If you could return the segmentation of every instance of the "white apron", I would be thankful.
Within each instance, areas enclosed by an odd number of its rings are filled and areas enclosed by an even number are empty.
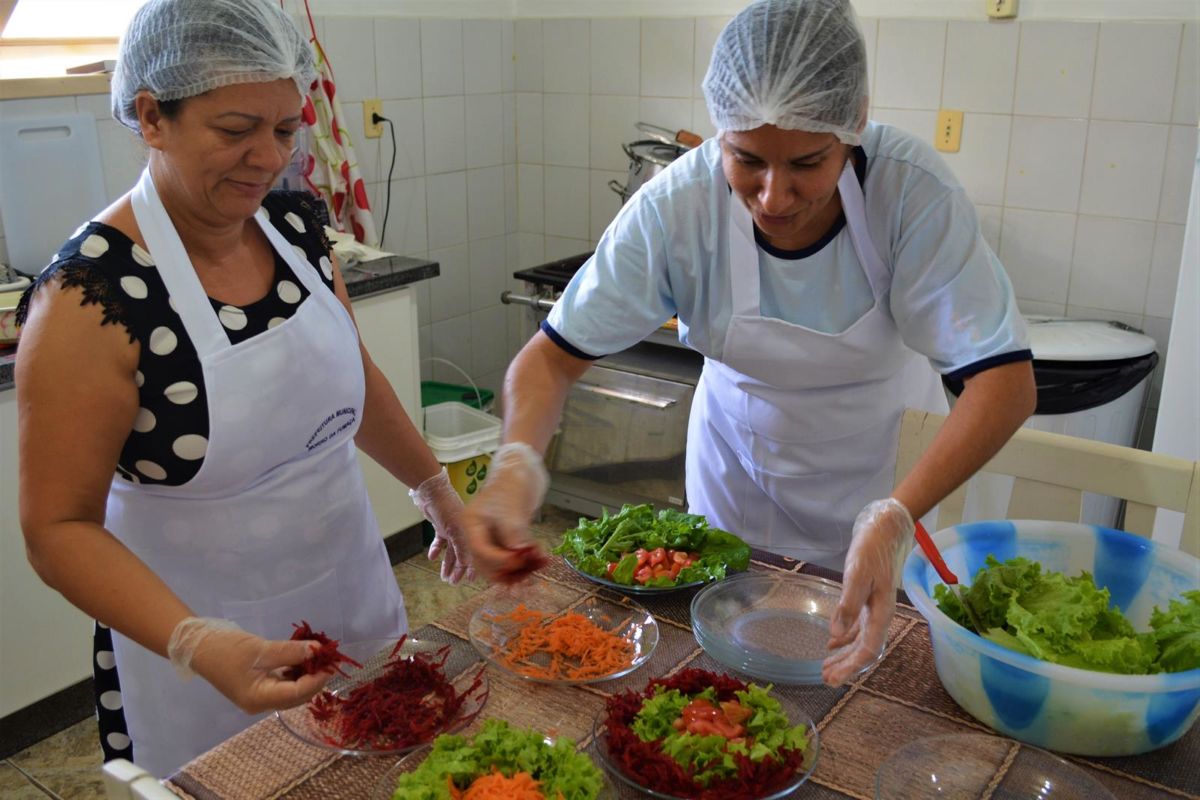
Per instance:
[[[706,515],[712,524],[739,534],[751,544],[776,553],[842,570],[854,519],[865,503],[891,495],[901,417],[904,406],[945,413],[948,409],[940,380],[926,358],[905,346],[887,304],[892,275],[868,236],[862,192],[849,159],[837,184],[849,235],[872,290],[875,305],[842,333],[828,334],[760,314],[758,251],[750,212],[736,195],[731,197],[729,247],[733,313],[725,339],[723,361],[706,359],[691,411],[686,456],[687,495],[691,512]]]
[[[162,277],[201,362],[208,399],[209,435],[202,468],[183,486],[139,485],[115,479],[108,498],[106,525],[198,615],[225,618],[266,639],[287,639],[301,618],[336,639],[357,640],[397,636],[407,630],[406,613],[363,482],[353,443],[364,404],[365,381],[355,328],[345,308],[317,277],[316,272],[271,224],[262,208],[256,222],[311,294],[288,320],[234,347],[229,342],[146,170],[131,197],[137,223]],[[136,763],[159,777],[167,776],[192,758],[254,722],[203,679],[180,680],[167,660],[114,632],[114,646],[125,714]]]

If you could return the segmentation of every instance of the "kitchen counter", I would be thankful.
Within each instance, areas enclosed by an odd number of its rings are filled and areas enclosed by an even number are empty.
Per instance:
[[[386,293],[416,282],[436,277],[440,274],[439,264],[432,261],[404,256],[391,256],[342,268],[349,296],[354,300]],[[12,388],[14,384],[13,371],[16,355],[16,348],[0,348],[0,392]]]
[[[820,732],[818,761],[811,779],[791,796],[837,800],[873,797],[875,772],[890,753],[921,737],[958,733],[993,733],[964,712],[943,689],[935,670],[926,620],[901,596],[882,661],[843,687],[778,685],[775,690],[816,720]],[[179,796],[201,800],[231,797],[260,797],[287,800],[388,796],[374,788],[398,758],[360,758],[301,743],[272,714],[185,765],[166,784]],[[489,695],[480,717],[464,731],[472,735],[488,717],[571,738],[590,755],[592,720],[610,696],[623,690],[643,688],[648,680],[688,667],[727,671],[697,644],[690,623],[689,604],[696,590],[637,597],[658,622],[660,640],[650,659],[630,675],[586,686],[552,686],[523,681],[494,666],[488,666]],[[1121,758],[1066,757],[1122,800],[1198,796],[1200,772],[1185,766],[1200,757],[1199,725],[1170,746],[1143,755]],[[443,613],[413,635],[449,646],[451,663],[475,655],[467,633],[473,613],[509,589],[498,585]],[[599,589],[555,557],[533,576],[529,592],[558,598],[564,607],[572,607]],[[750,572],[790,571],[840,581],[841,576],[826,569],[754,549]],[[1004,795],[1004,778],[1011,769],[1019,770],[1031,748],[1013,740],[1007,758],[995,760],[993,784]],[[619,798],[640,796],[622,788]]]

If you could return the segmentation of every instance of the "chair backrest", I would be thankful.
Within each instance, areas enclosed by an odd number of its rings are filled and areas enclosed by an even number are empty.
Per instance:
[[[150,773],[125,759],[113,759],[103,765],[103,774],[107,800],[178,800],[177,795],[166,788]]]
[[[1185,514],[1180,549],[1200,557],[1200,463],[1123,446],[1022,427],[980,471],[1015,477],[1006,519],[1040,519],[1079,522],[1084,491],[1126,500],[1124,530],[1149,538],[1159,507]],[[906,409],[902,420],[895,478],[897,485],[932,442],[947,417],[935,413]],[[964,484],[939,504],[938,526],[943,528],[962,522],[968,487]]]

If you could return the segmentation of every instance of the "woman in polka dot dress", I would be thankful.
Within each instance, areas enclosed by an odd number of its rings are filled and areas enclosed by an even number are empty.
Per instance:
[[[97,620],[96,683],[103,747],[163,777],[271,710],[303,703],[321,688],[327,674],[284,680],[281,668],[304,661],[312,645],[286,640],[300,618],[342,640],[400,636],[407,628],[406,613],[365,490],[355,451],[360,447],[406,485],[438,533],[431,555],[444,549],[443,576],[453,581],[469,573],[457,527],[462,502],[358,338],[346,290],[309,203],[268,192],[290,159],[304,95],[313,80],[312,56],[302,35],[273,0],[152,0],[138,11],[123,41],[112,88],[114,116],[137,132],[148,146],[148,165],[136,187],[75,233],[23,299],[24,328],[16,367],[20,428],[21,517],[30,561],[44,581]]]

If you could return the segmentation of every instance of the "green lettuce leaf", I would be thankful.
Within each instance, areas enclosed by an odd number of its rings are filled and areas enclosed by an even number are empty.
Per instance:
[[[1183,601],[1171,600],[1166,611],[1159,611],[1157,606],[1152,613],[1150,621],[1153,636],[1160,651],[1159,665],[1164,672],[1177,672],[1200,668],[1200,590],[1183,592]]]

